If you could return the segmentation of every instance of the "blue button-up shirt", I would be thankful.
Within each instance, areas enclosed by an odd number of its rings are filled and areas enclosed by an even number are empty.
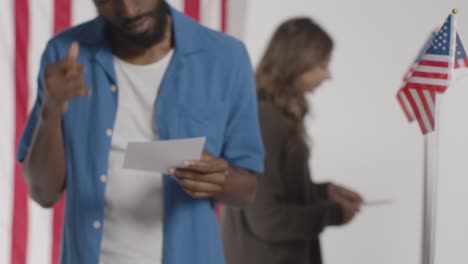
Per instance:
[[[160,87],[159,95],[155,99],[156,107],[153,113],[161,139],[176,139],[203,136],[207,137],[205,149],[211,153],[227,160],[231,166],[245,168],[255,172],[262,172],[264,155],[258,124],[256,99],[252,68],[244,45],[235,39],[205,28],[171,8],[175,46],[174,54]],[[37,98],[19,147],[18,160],[24,160],[30,145],[40,114],[44,89],[44,67],[64,58],[71,43],[76,40],[80,45],[79,61],[87,69],[84,75],[88,87],[91,91],[91,96],[71,99],[63,118],[62,125],[66,159],[66,183],[67,195],[62,250],[62,263],[72,264],[97,264],[99,259],[104,211],[106,184],[100,180],[101,175],[107,175],[112,132],[116,115],[118,89],[113,89],[112,85],[117,85],[113,62],[113,56],[104,21],[100,17],[64,32],[50,40],[43,55],[39,77]],[[164,175],[164,221],[163,262],[167,264],[214,264],[224,263],[224,256],[212,199],[193,199],[184,192],[176,181]]]

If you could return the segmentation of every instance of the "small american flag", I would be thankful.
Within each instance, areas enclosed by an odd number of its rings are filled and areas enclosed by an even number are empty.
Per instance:
[[[445,22],[441,29],[437,32],[428,48],[421,58],[408,81],[408,88],[417,88],[430,89],[439,92],[444,92],[448,86],[450,81],[453,68],[454,60],[453,56],[455,48],[455,32],[453,24],[454,20],[451,14]]]
[[[406,84],[397,92],[397,98],[401,105],[406,116],[409,121],[417,120],[423,134],[433,131],[435,127],[434,115],[435,111],[435,97],[436,93],[443,93],[449,85],[455,68],[463,67],[467,67],[468,61],[461,41],[459,37],[456,33],[454,19],[453,15],[449,15],[442,27],[433,37],[426,49],[417,60],[410,74],[406,79]]]
[[[425,43],[423,47],[419,53],[415,61],[411,66],[406,73],[403,78],[403,83],[397,94],[397,98],[402,108],[405,115],[409,122],[411,122],[415,120],[415,116],[410,104],[408,98],[405,93],[404,89],[406,86],[408,81],[411,77],[422,57],[426,52],[432,43],[432,41],[436,34],[436,31],[433,31],[428,38]]]

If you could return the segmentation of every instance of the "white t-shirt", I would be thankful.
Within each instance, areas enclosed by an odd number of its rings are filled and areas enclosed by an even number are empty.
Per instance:
[[[109,158],[109,169],[107,177],[101,180],[107,181],[105,200],[105,212],[101,245],[100,264],[125,264],[130,263],[149,264],[162,263],[163,231],[163,183],[162,174],[123,169],[124,154],[129,141],[153,141],[158,139],[157,130],[153,114],[157,95],[162,80],[172,56],[173,50],[161,60],[153,64],[145,65],[133,65],[114,57],[114,65],[117,79],[118,99],[118,105]]]

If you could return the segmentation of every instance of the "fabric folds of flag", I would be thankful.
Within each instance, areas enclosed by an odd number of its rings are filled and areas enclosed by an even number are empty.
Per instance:
[[[449,85],[453,77],[454,69],[468,66],[467,57],[460,38],[456,32],[454,14],[449,16],[439,31],[435,33],[425,46],[422,52],[409,72],[405,76],[405,82],[397,93],[397,98],[406,116],[409,121],[417,120],[422,133],[425,134],[435,130],[435,116],[436,94],[445,92]]]
[[[468,68],[468,58],[464,48],[461,40],[458,34],[457,35],[457,39],[455,59],[455,68]]]
[[[409,98],[405,92],[405,88],[409,79],[411,78],[413,72],[417,67],[419,62],[431,44],[433,39],[436,34],[435,30],[431,34],[420,51],[415,61],[411,66],[406,73],[403,78],[403,83],[401,87],[397,93],[397,99],[408,121],[411,122],[415,120],[415,115],[410,103],[411,96]]]
[[[442,27],[433,38],[431,43],[418,62],[412,73],[411,77],[408,79],[407,86],[411,88],[421,88],[430,89],[439,92],[444,92],[447,88],[451,79],[453,69],[454,61],[455,36],[454,21],[453,14],[449,16]]]

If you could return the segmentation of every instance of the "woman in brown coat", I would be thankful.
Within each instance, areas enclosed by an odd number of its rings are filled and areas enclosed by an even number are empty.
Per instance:
[[[350,221],[358,210],[362,199],[358,194],[344,187],[330,183],[317,184],[312,182],[308,165],[309,155],[304,119],[309,110],[305,95],[316,90],[323,81],[330,78],[329,67],[333,43],[328,34],[309,18],[296,18],[285,22],[276,30],[257,71],[256,77],[259,96],[259,116],[266,153],[265,172],[258,176],[256,199],[252,204],[242,209],[229,207],[225,208],[222,218],[222,230],[227,264],[274,264],[278,263],[297,264],[321,264],[319,235],[326,226],[344,224]]]

